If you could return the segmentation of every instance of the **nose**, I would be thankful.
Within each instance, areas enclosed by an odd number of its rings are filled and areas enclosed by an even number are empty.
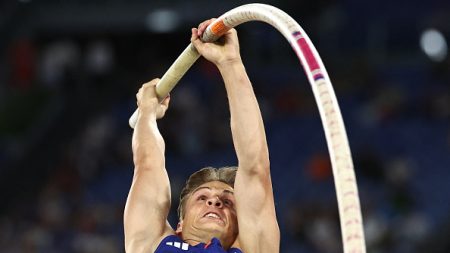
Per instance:
[[[208,199],[207,204],[207,205],[211,206],[215,206],[216,207],[221,208],[223,204],[221,200],[217,197],[212,198]]]

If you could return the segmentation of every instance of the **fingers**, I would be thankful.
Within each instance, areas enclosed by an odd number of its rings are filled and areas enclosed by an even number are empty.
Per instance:
[[[170,94],[165,98],[162,100],[158,108],[157,109],[157,115],[156,113],[157,119],[159,119],[163,118],[169,106],[170,98]]]
[[[142,100],[146,100],[155,98],[157,99],[156,89],[155,88],[157,84],[160,80],[159,78],[155,78],[155,79],[143,84],[136,95],[138,108],[141,105],[142,101]]]
[[[151,94],[155,96],[156,96],[155,88],[153,87],[157,87],[156,86],[160,80],[159,78],[156,78],[152,80],[142,85],[142,86],[141,90],[145,91],[150,90]]]
[[[170,102],[170,93],[167,97],[162,100],[160,104],[165,107],[168,107]]]
[[[201,38],[209,25],[217,19],[215,18],[211,18],[199,24],[198,28],[192,28],[191,31],[191,43],[193,43],[197,50],[202,51],[203,41],[201,41]]]
[[[139,98],[143,98],[142,97],[145,92],[147,98],[151,99],[156,98],[159,102],[159,99],[158,95],[156,91],[156,87],[160,80],[159,78],[156,78],[144,84],[143,84],[138,93],[137,96],[139,96]],[[168,94],[160,103],[161,105],[168,106],[170,99],[170,94]]]
[[[163,117],[169,106],[170,100],[170,94],[165,97],[160,103],[156,91],[156,87],[160,79],[156,78],[144,84],[143,84],[136,95],[137,99],[137,103],[139,108],[146,108],[146,112],[150,115],[155,115],[155,119],[159,119]]]
[[[197,33],[198,29],[196,28],[192,28],[191,42],[197,50],[197,51],[201,53],[202,51],[203,42],[199,39],[199,37]]]
[[[156,86],[160,80],[159,78],[155,78],[148,82],[143,84],[141,88],[141,89],[143,88],[145,89],[149,87]]]
[[[199,39],[198,30],[197,28],[192,28],[191,31],[192,35],[191,33],[191,42],[193,42]]]
[[[149,82],[145,84],[148,84],[150,86],[156,86],[157,84],[160,80],[159,78],[155,78],[153,79]]]
[[[203,33],[210,24],[216,20],[216,18],[212,18],[210,19],[205,21],[201,23],[200,24],[198,27],[197,34],[200,38],[201,37]]]

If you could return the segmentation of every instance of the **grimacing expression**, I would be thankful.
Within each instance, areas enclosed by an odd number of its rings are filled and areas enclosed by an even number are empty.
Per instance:
[[[238,233],[238,228],[236,211],[235,206],[235,199],[232,186],[219,181],[212,181],[203,184],[194,190],[186,203],[185,210],[185,214],[183,220],[183,230],[190,229],[204,231],[210,233],[215,237],[234,241]]]

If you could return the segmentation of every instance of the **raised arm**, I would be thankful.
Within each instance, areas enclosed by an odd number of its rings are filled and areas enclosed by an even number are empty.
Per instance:
[[[239,228],[238,243],[243,252],[261,253],[266,252],[274,253],[279,252],[279,244],[280,240],[279,229],[276,217],[270,172],[270,164],[264,126],[257,100],[241,59],[239,51],[239,45],[236,31],[233,29],[228,32],[216,43],[203,43],[198,39],[212,19],[201,24],[198,29],[193,29],[191,40],[201,54],[217,66],[223,78],[228,96],[231,118],[231,129],[235,148],[239,163],[234,188]]]
[[[170,185],[167,173],[165,167],[165,159],[164,155],[165,145],[164,141],[158,129],[156,120],[163,117],[169,103],[169,98],[167,98],[161,103],[159,103],[154,89],[159,79],[154,79],[151,82],[144,84],[137,94],[137,98],[139,110],[139,116],[134,131],[132,140],[133,158],[135,167],[133,179],[126,205],[124,215],[125,247],[126,252],[131,253],[153,253],[163,237],[174,232],[167,221],[168,214],[170,207]]]

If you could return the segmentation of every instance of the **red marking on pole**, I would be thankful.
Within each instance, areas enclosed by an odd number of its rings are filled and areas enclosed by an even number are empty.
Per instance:
[[[302,51],[307,63],[309,68],[311,72],[316,70],[320,69],[319,65],[310,47],[307,43],[305,39],[303,37],[299,37],[297,40],[297,43]]]

